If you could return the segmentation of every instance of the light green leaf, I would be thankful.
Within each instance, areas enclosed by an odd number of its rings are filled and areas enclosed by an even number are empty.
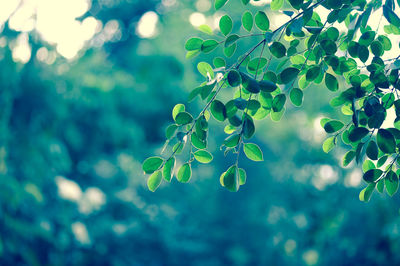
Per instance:
[[[150,191],[155,192],[156,189],[158,188],[162,181],[162,175],[161,171],[157,171],[150,175],[147,181],[147,185]]]
[[[326,153],[330,152],[334,147],[336,143],[336,138],[334,136],[327,138],[323,143],[323,151]]]
[[[303,99],[303,91],[298,88],[293,88],[290,92],[290,99],[293,104],[294,105],[298,107],[302,105]]]
[[[212,161],[213,157],[212,154],[205,150],[199,150],[194,153],[194,155],[195,159],[201,163],[205,163],[206,164]]]
[[[375,183],[371,183],[359,193],[359,197],[360,201],[367,202],[369,201],[375,188]]]
[[[248,159],[255,161],[263,161],[263,154],[259,146],[253,143],[245,143],[243,147],[244,152]]]
[[[200,74],[207,78],[208,76],[208,75],[212,78],[214,78],[214,74],[213,69],[208,63],[204,62],[200,62],[199,64],[198,62],[197,68]]]
[[[182,165],[179,170],[177,176],[178,181],[183,183],[187,183],[190,179],[192,174],[191,165],[188,163],[186,163]]]
[[[282,8],[284,1],[285,0],[272,0],[271,5],[271,10],[276,11]]]
[[[166,161],[163,167],[162,171],[162,175],[165,180],[169,182],[171,181],[173,174],[173,170],[175,166],[175,157],[172,157]]]
[[[185,105],[183,104],[176,104],[173,109],[172,112],[172,116],[175,121],[177,115],[181,112],[184,112],[185,110]]]

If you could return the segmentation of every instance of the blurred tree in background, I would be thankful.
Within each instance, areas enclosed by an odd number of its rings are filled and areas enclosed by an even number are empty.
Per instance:
[[[164,111],[187,99],[187,95],[202,78],[194,70],[195,63],[185,60],[182,48],[195,27],[205,23],[213,26],[223,13],[214,13],[209,0],[187,1],[76,0],[72,1],[15,1],[15,6],[2,3],[2,33],[0,37],[1,78],[0,97],[0,265],[318,265],[344,264],[393,265],[400,263],[398,196],[390,200],[377,194],[367,206],[357,199],[362,173],[359,169],[341,169],[336,160],[344,154],[343,149],[327,156],[320,148],[325,135],[320,129],[319,120],[322,115],[332,116],[334,111],[327,103],[330,96],[316,87],[305,90],[304,108],[300,111],[288,110],[283,123],[265,123],[257,140],[264,151],[265,163],[259,164],[243,160],[249,176],[247,183],[238,193],[229,193],[219,186],[219,173],[228,167],[222,153],[216,153],[214,166],[194,166],[195,175],[189,186],[175,182],[162,185],[156,193],[148,192],[140,164],[146,156],[160,151],[166,125],[173,119]],[[240,17],[239,2],[229,15]],[[218,140],[224,139],[222,130],[213,132]],[[189,106],[195,111],[201,110],[200,103]],[[209,143],[211,151],[217,149],[217,143]]]

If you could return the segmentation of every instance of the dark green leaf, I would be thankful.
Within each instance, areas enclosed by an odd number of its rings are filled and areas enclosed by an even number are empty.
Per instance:
[[[219,121],[223,121],[227,118],[225,105],[221,102],[217,100],[214,100],[211,105],[210,110],[211,110],[211,114],[213,115],[215,119]]]
[[[337,120],[332,120],[328,122],[324,125],[325,132],[326,131],[328,133],[333,133],[339,131],[344,125],[341,121]]]
[[[277,85],[274,83],[268,80],[263,80],[259,82],[259,86],[261,91],[266,92],[272,92],[276,90],[277,89]]]
[[[379,169],[371,169],[364,173],[363,178],[366,182],[374,182],[382,176],[383,171]]]
[[[270,46],[269,48],[271,52],[271,54],[278,58],[281,58],[285,56],[286,54],[286,48],[282,43],[278,42],[273,42]]]
[[[236,70],[232,70],[228,73],[227,78],[228,82],[231,87],[236,87],[240,85],[241,83],[241,77],[238,71]]]
[[[390,154],[395,152],[396,150],[396,142],[394,137],[391,132],[385,129],[379,129],[378,133],[377,134],[377,142],[379,149],[385,153],[386,153]]]
[[[355,128],[350,132],[348,137],[351,142],[356,142],[360,140],[364,137],[369,133],[369,130],[367,128],[363,127],[359,127]]]
[[[243,130],[243,136],[247,139],[251,138],[254,135],[255,131],[255,126],[253,121],[251,117],[247,116],[246,115],[244,119]]]
[[[387,21],[394,26],[399,28],[400,26],[400,18],[390,9],[385,5],[383,7],[383,14]]]
[[[299,69],[293,67],[289,67],[285,69],[279,74],[281,82],[284,84],[287,84],[295,79],[298,75],[300,71],[299,70]]]
[[[378,147],[375,141],[371,140],[368,145],[366,149],[366,154],[369,158],[373,160],[377,160],[378,158]]]
[[[337,91],[339,89],[339,85],[337,80],[336,77],[328,73],[325,73],[325,84],[328,89],[332,91]]]

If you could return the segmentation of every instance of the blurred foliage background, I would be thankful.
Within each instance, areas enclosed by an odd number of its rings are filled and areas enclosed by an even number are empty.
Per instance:
[[[325,136],[319,125],[320,117],[337,115],[328,103],[333,93],[314,87],[307,89],[303,109],[289,109],[280,123],[262,121],[255,141],[264,149],[265,163],[254,163],[243,157],[241,164],[248,172],[247,184],[237,193],[229,193],[219,185],[219,176],[233,159],[219,151],[218,144],[225,137],[221,126],[211,128],[215,141],[210,143],[215,159],[211,165],[195,165],[191,184],[181,184],[174,180],[169,184],[164,183],[155,193],[148,192],[140,164],[146,156],[159,153],[163,144],[165,127],[172,121],[170,110],[177,102],[185,103],[189,92],[202,81],[195,69],[197,62],[208,58],[185,60],[183,46],[187,37],[201,34],[195,27],[206,23],[214,28],[222,12],[214,13],[210,0],[183,1],[175,0],[70,0],[14,0],[0,3],[0,192],[0,265],[395,265],[400,263],[400,234],[399,199],[375,194],[369,204],[358,201],[361,179],[360,167],[352,165],[346,169],[340,167],[340,158],[345,152],[339,148],[329,155],[322,153],[321,142]],[[243,6],[238,2],[225,10],[238,21]],[[193,111],[200,110],[201,102],[195,102],[187,107]],[[273,25],[280,23],[272,18]]]

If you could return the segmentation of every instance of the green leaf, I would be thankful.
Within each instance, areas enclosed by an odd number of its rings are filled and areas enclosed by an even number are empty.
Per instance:
[[[365,172],[366,172],[371,169],[375,169],[376,168],[374,163],[370,160],[365,160],[362,166],[362,171]]]
[[[231,31],[233,27],[233,22],[229,15],[225,15],[223,16],[222,16],[219,22],[219,26],[221,31],[223,35],[227,36]]]
[[[251,117],[249,116],[245,116],[243,126],[243,136],[247,139],[251,138],[254,134],[255,132],[255,128],[254,123]]]
[[[303,4],[303,0],[289,0],[289,3],[296,9],[300,9],[301,5]]]
[[[217,10],[224,6],[228,1],[229,0],[215,0],[215,2],[214,6],[216,10]]]
[[[382,46],[381,42],[377,41],[373,41],[370,46],[371,50],[371,51],[374,55],[378,57],[382,56],[384,52],[383,45]]]
[[[369,132],[369,130],[367,128],[363,127],[359,127],[355,128],[350,132],[348,137],[351,142],[356,142],[360,140],[366,136]]]
[[[239,142],[240,138],[240,135],[238,134],[234,134],[236,135],[232,135],[228,137],[224,140],[224,145],[227,147],[232,148],[237,146]]]
[[[193,118],[191,114],[187,112],[180,112],[176,117],[175,122],[179,125],[185,125],[191,123],[193,120]]]
[[[280,9],[281,8],[282,8],[284,1],[285,0],[272,0],[271,5],[271,10],[276,11]]]
[[[230,57],[232,57],[235,52],[237,47],[236,43],[232,43],[234,44],[228,47],[225,47],[223,51],[224,55],[229,58]]]
[[[240,38],[237,34],[233,34],[229,36],[228,36],[226,40],[225,41],[225,48],[228,47],[229,47],[234,44],[235,44],[235,42]]]
[[[190,179],[192,174],[191,165],[188,163],[186,163],[182,165],[179,170],[177,176],[178,181],[183,183],[187,183]]]
[[[251,0],[241,0],[244,5],[247,5],[250,1]]]
[[[162,171],[162,175],[165,180],[169,182],[171,181],[173,174],[173,170],[175,166],[175,157],[172,157],[166,161],[163,167]]]
[[[253,143],[245,143],[243,147],[244,152],[248,159],[255,161],[263,161],[263,154],[259,146]]]
[[[184,112],[185,110],[185,105],[183,104],[176,104],[173,109],[172,112],[172,116],[175,121],[177,115],[181,112]]]
[[[197,28],[202,32],[209,35],[213,35],[213,31],[211,27],[205,24],[201,25]]]
[[[355,158],[356,153],[353,151],[351,150],[349,151],[344,155],[343,160],[343,166],[345,167],[349,165],[351,161]]]
[[[376,186],[377,190],[379,193],[383,193],[385,183],[384,185],[384,179],[380,179],[382,180],[378,181]]]
[[[223,121],[227,118],[226,112],[226,108],[224,104],[221,102],[217,100],[214,100],[211,104],[210,110],[212,115],[213,115],[215,119],[222,122]]]
[[[302,105],[303,99],[303,91],[298,88],[293,88],[290,92],[290,99],[294,106],[300,107]]]
[[[195,37],[188,39],[187,42],[185,44],[185,49],[188,51],[192,51],[201,49],[202,43],[203,45],[203,40],[199,38]]]
[[[326,40],[321,41],[320,45],[327,55],[332,55],[336,53],[337,49],[337,47],[335,42],[329,39],[324,39]]]
[[[196,132],[195,132],[193,133],[192,133],[191,137],[191,141],[193,146],[198,149],[205,149],[207,145],[206,141],[199,138]]]
[[[299,69],[293,67],[289,67],[285,69],[279,74],[281,82],[284,84],[287,84],[295,79],[298,75],[300,71],[299,70]]]
[[[339,88],[339,84],[335,76],[332,75],[328,73],[325,73],[325,84],[327,88],[331,91],[337,91]]]
[[[266,92],[266,93],[275,91],[277,89],[277,85],[274,83],[268,80],[263,80],[259,82],[259,87],[261,91]]]
[[[225,67],[226,65],[226,61],[221,57],[217,57],[213,59],[213,63],[216,68]]]
[[[327,138],[323,143],[322,148],[323,146],[323,151],[326,153],[330,152],[334,147],[336,143],[336,138],[334,136]]]
[[[205,53],[209,53],[215,49],[219,44],[217,41],[211,39],[209,40],[205,40],[203,43],[201,47],[201,51],[203,51]]]
[[[370,183],[367,187],[362,190],[359,195],[359,200],[364,202],[368,202],[370,199],[375,188],[375,183]]]
[[[364,63],[368,60],[369,56],[369,52],[367,47],[363,45],[360,45],[358,48],[358,56],[360,60]]]
[[[160,157],[149,157],[143,162],[142,167],[143,171],[147,174],[150,174],[154,172],[159,169],[159,168],[162,164],[164,160]]]
[[[283,108],[286,102],[286,95],[282,93],[283,94],[278,94],[273,100],[272,104],[272,108],[274,112],[280,112]]]
[[[364,173],[363,178],[366,182],[374,182],[380,178],[383,172],[382,170],[378,169],[371,169]]]
[[[265,12],[261,11],[258,11],[255,15],[255,23],[258,28],[262,31],[267,31],[269,28],[269,20]]]
[[[396,150],[396,142],[394,137],[391,132],[385,129],[379,129],[378,133],[377,134],[377,142],[379,149],[385,153],[386,153],[390,154],[395,152]]]
[[[397,174],[394,171],[390,170],[386,175],[384,181],[386,188],[387,192],[389,196],[393,196],[397,191],[399,186],[399,178]]]
[[[169,139],[173,137],[178,127],[177,125],[173,124],[171,125],[169,125],[166,129],[166,130],[165,134],[167,139]]]
[[[208,76],[208,75],[212,78],[214,78],[214,72],[212,66],[205,62],[200,62],[199,64],[198,62],[197,68],[200,74],[207,78]]]
[[[338,131],[342,128],[344,127],[344,123],[338,120],[332,120],[328,122],[324,125],[324,128],[327,133],[333,133]]]
[[[212,161],[213,157],[212,154],[205,150],[199,150],[194,153],[194,155],[195,159],[201,163],[205,163],[206,164]]]
[[[147,185],[150,191],[155,192],[156,189],[158,188],[162,181],[162,175],[161,171],[157,171],[150,175],[147,181]]]
[[[230,191],[233,192],[237,192],[239,188],[239,180],[237,170],[237,166],[235,165],[233,165],[224,173],[221,176],[220,181],[222,178],[222,180],[221,184]]]
[[[306,75],[306,79],[308,82],[312,82],[313,81],[319,76],[320,72],[320,70],[321,70],[319,66],[315,66],[311,67],[311,68],[307,70]]]
[[[252,13],[249,11],[247,11],[243,13],[242,20],[242,24],[244,29],[249,32],[252,30],[253,24],[254,22]]]
[[[286,54],[286,47],[281,43],[276,41],[272,43],[269,48],[272,55],[273,55],[277,58],[281,58],[285,56]]]
[[[239,176],[239,185],[244,185],[246,182],[247,176],[245,170],[243,168],[239,168],[238,170]]]
[[[400,27],[400,18],[390,9],[385,5],[383,7],[383,14],[387,21],[391,24],[397,27]]]
[[[228,73],[227,78],[228,84],[232,87],[236,87],[240,85],[241,83],[241,77],[238,71],[236,70],[232,70]]]
[[[378,147],[375,141],[371,140],[368,145],[366,149],[366,154],[369,158],[373,160],[377,160],[378,158]]]

